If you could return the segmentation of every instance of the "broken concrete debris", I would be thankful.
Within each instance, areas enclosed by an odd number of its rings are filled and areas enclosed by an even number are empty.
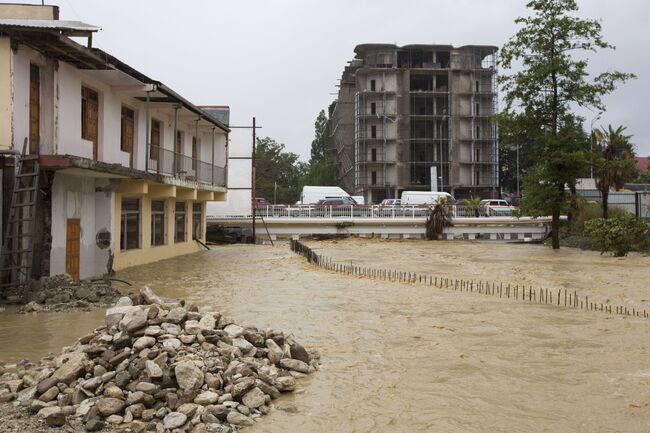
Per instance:
[[[273,408],[272,401],[283,393],[296,390],[296,380],[318,369],[319,354],[315,351],[308,351],[289,335],[272,330],[261,331],[255,328],[236,325],[217,312],[199,311],[197,307],[177,300],[162,298],[145,287],[138,295],[122,298],[106,311],[105,324],[64,350],[61,355],[47,357],[34,364],[25,362],[14,368],[6,368],[0,377],[0,403],[11,402],[15,407],[38,415],[48,426],[77,425],[88,431],[97,431],[105,427],[129,428],[133,431],[216,432],[234,432],[241,426],[252,425]]]

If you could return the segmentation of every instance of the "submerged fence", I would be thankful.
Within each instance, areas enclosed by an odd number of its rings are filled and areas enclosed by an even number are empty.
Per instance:
[[[388,269],[373,268],[344,263],[337,263],[330,257],[317,254],[310,248],[297,240],[291,240],[291,250],[307,258],[308,262],[326,270],[353,276],[393,282],[417,284],[463,292],[475,293],[484,295],[568,308],[604,312],[610,314],[638,317],[647,319],[650,315],[645,309],[639,309],[594,302],[587,296],[580,296],[577,292],[564,289],[535,288],[521,284],[508,284],[474,280],[456,279]]]

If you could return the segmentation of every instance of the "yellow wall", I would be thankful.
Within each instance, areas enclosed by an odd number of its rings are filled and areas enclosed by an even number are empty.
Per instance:
[[[192,237],[192,200],[185,200],[186,212],[186,242],[174,243],[175,219],[175,210],[176,198],[157,197],[152,194],[133,195],[116,192],[115,196],[114,259],[114,269],[118,270],[133,266],[154,262],[159,260],[204,250]],[[123,196],[136,197],[141,198],[140,229],[141,238],[140,242],[141,248],[124,251],[120,251],[121,223],[121,201]],[[151,199],[165,200],[166,236],[166,245],[151,246]],[[202,202],[202,229],[201,240],[205,242],[206,223],[205,218],[205,203]]]
[[[11,147],[12,139],[12,91],[11,68],[11,56],[10,39],[7,37],[0,37],[0,148],[7,148]]]

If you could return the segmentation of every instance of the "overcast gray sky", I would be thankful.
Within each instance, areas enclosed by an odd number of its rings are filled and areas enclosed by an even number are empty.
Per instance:
[[[179,1],[155,0],[54,0],[45,3],[60,5],[61,19],[76,19],[100,26],[103,30],[94,38],[94,44],[148,75],[163,82],[197,104],[230,105],[232,124],[250,124],[253,115],[263,127],[259,135],[269,136],[285,144],[287,149],[308,159],[315,117],[334,99],[335,86],[345,64],[353,55],[353,47],[359,43],[380,42],[401,44],[422,43],[502,45],[515,31],[514,18],[525,13],[526,0],[390,0],[248,0],[226,1],[191,0]],[[650,135],[648,131],[650,95],[650,2],[646,0],[578,0],[583,17],[602,18],[603,35],[618,48],[591,56],[591,65],[594,72],[616,69],[637,74],[638,79],[623,86],[606,98],[607,112],[596,125],[619,124],[627,126],[640,155],[650,155]],[[594,114],[585,112],[588,124]]]

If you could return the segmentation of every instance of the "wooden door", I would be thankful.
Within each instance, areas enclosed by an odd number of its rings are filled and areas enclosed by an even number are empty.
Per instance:
[[[160,160],[161,128],[161,122],[160,122],[152,118],[151,123],[151,134],[150,141],[149,158],[156,161],[157,172],[161,170],[160,164]]]
[[[175,153],[174,158],[175,164],[175,170],[174,168],[175,173],[182,171],[185,169],[181,166],[182,162],[182,132],[177,130],[174,151]]]
[[[134,136],[134,111],[128,108],[123,106],[121,114],[121,150],[125,152],[129,153],[129,166],[133,169],[133,158]]]
[[[67,219],[66,242],[66,272],[76,281],[78,281],[80,277],[80,219]]]
[[[98,160],[98,93],[91,89],[82,86],[82,138],[91,141],[93,144],[93,159]]]
[[[40,140],[40,70],[38,66],[31,64],[30,67],[30,83],[29,106],[29,154],[37,154]]]
[[[195,172],[197,168],[198,152],[198,146],[197,139],[196,137],[192,137],[192,168]]]

